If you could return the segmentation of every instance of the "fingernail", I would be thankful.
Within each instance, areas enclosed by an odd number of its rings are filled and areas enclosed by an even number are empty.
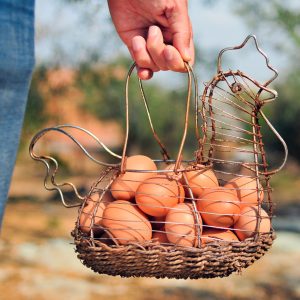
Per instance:
[[[134,37],[132,40],[132,45],[133,51],[137,52],[138,51],[142,48],[141,47],[139,40]]]
[[[157,36],[158,32],[158,27],[156,26],[151,26],[149,29],[148,35],[151,37],[153,37]]]
[[[165,49],[165,54],[166,60],[167,60],[171,61],[173,58],[173,52],[168,48]]]
[[[190,49],[185,49],[184,52],[184,58],[186,61],[190,61],[191,59],[191,53]]]

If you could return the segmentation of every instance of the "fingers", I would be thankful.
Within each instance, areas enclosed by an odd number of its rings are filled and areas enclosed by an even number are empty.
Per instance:
[[[147,49],[145,39],[141,36],[134,36],[132,40],[132,47],[133,57],[137,64],[140,68],[149,69],[155,72],[159,70],[155,63],[151,57]]]
[[[138,76],[142,79],[148,79],[152,77],[153,73],[162,70],[184,71],[184,65],[183,61],[188,61],[192,64],[194,60],[194,48],[192,34],[192,30],[188,13],[188,0],[141,1],[139,0],[110,0],[108,2],[113,22],[122,40],[127,46],[138,67]],[[159,26],[150,26],[154,24]]]
[[[132,45],[129,50],[138,67],[138,75],[140,79],[145,80],[149,79],[153,76],[153,72],[156,72],[160,70],[170,70],[178,72],[186,72],[183,60],[180,54],[176,48],[170,45],[165,45],[162,33],[158,26],[150,26],[148,34],[147,41],[141,36],[137,36],[133,37],[132,41]]]
[[[161,29],[157,26],[150,26],[148,34],[147,43],[146,42],[147,49],[152,59],[156,65],[160,70],[170,70],[180,72],[186,72],[183,60],[180,54],[176,48],[172,46],[165,44],[163,36]]]
[[[195,59],[195,50],[194,43],[193,32],[191,22],[190,23],[190,28],[191,34],[189,46],[190,51],[189,49],[191,56],[191,60],[189,61],[190,65],[194,65]]]
[[[137,71],[138,77],[142,80],[147,80],[153,77],[153,72],[159,71],[159,69],[153,61],[150,55],[147,50],[146,43],[145,39],[141,36],[136,36],[132,38],[132,45],[129,49],[130,52],[132,57],[136,63],[137,65]]]
[[[178,4],[169,11],[166,11],[166,16],[168,19],[170,25],[170,31],[172,34],[172,43],[174,47],[178,50],[182,57],[186,61],[194,61],[194,48],[192,40],[192,31],[191,24],[188,13],[187,1],[179,1]]]
[[[159,68],[161,70],[167,70],[167,63],[163,54],[163,52],[166,46],[164,43],[164,41],[162,33],[159,27],[157,26],[150,26],[149,29],[147,40],[147,49],[150,55],[155,63]]]
[[[141,68],[137,67],[137,71],[138,77],[142,80],[147,80],[151,79],[153,75],[153,71],[149,69]]]
[[[185,66],[180,54],[175,47],[171,46],[172,45],[167,45],[164,50],[163,53],[164,56],[166,61],[166,64],[169,70],[172,70],[178,72],[184,72],[186,71]]]

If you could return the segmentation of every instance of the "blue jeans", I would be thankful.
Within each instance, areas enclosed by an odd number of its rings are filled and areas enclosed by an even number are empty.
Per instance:
[[[22,127],[31,75],[34,65],[34,0],[0,0],[0,229],[8,194],[8,191],[15,162],[18,148],[21,129]]]

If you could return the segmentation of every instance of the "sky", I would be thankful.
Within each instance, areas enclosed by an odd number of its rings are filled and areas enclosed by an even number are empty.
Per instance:
[[[53,61],[53,56],[57,64],[77,66],[93,48],[99,53],[100,61],[105,62],[121,54],[128,55],[126,47],[122,46],[117,36],[108,24],[109,13],[104,0],[100,6],[100,0],[79,1],[75,6],[62,5],[63,0],[36,0],[36,58],[38,64]],[[218,5],[203,5],[201,1],[195,0],[189,0],[189,6],[190,16],[193,27],[195,44],[200,48],[200,56],[202,51],[204,55],[209,55],[211,63],[208,67],[196,60],[197,77],[202,81],[208,81],[215,71],[217,55],[222,48],[240,44],[248,34],[257,34],[249,29],[241,17],[234,14],[228,0],[218,1]],[[263,58],[259,56],[253,47],[247,47],[247,51],[226,53],[225,60],[227,64],[224,68],[240,69],[259,79],[266,79],[272,74],[267,72]],[[257,35],[259,42],[263,49],[269,56],[271,62],[279,71],[283,71],[288,63],[287,58],[273,49],[268,36],[263,36],[261,33]],[[161,72],[162,74],[154,76],[159,80],[169,78],[171,74],[163,74],[169,72]],[[177,75],[171,75],[176,80]]]

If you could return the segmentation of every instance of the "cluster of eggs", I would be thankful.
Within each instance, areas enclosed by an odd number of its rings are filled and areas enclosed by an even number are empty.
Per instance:
[[[103,194],[100,202],[98,193],[92,194],[87,201],[81,212],[79,225],[82,232],[89,233],[93,226],[94,235],[103,233],[103,227],[120,244],[125,244],[129,242],[144,242],[153,239],[165,244],[174,244],[182,246],[197,247],[200,241],[203,245],[214,240],[238,241],[251,237],[255,234],[259,221],[259,232],[270,232],[270,220],[267,213],[263,209],[258,207],[259,202],[262,202],[264,195],[263,189],[255,178],[239,176],[229,181],[224,185],[220,186],[214,171],[199,165],[174,174],[174,165],[168,165],[165,173],[157,172],[157,166],[149,157],[141,155],[127,157],[126,164],[126,172],[118,176],[112,183],[110,189]],[[106,233],[104,238],[109,239]],[[257,192],[257,184],[259,184],[259,189]],[[193,195],[195,202],[191,201]]]

